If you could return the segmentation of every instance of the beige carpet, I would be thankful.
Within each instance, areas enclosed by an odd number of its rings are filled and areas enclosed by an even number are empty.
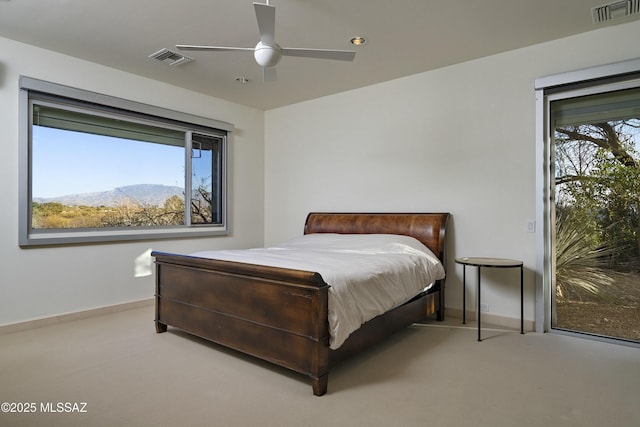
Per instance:
[[[0,426],[411,426],[640,426],[640,349],[553,334],[520,333],[496,329],[483,330],[484,342],[478,343],[473,325],[463,328],[458,319],[413,326],[380,346],[332,370],[327,396],[315,397],[306,378],[172,330],[163,334],[155,334],[152,306],[0,336],[0,402],[14,403],[10,409],[35,409],[35,413],[0,413]],[[57,409],[87,412],[51,412]]]

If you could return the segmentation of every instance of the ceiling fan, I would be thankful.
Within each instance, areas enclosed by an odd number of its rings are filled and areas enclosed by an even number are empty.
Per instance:
[[[275,42],[275,6],[271,6],[267,0],[265,4],[253,2],[254,6],[260,35],[260,40],[254,48],[209,46],[195,45],[175,45],[178,50],[205,51],[253,51],[256,62],[263,67],[263,73],[264,81],[275,81],[277,78],[276,68],[275,68],[282,56],[290,56],[325,59],[348,61],[353,61],[355,55],[355,51],[315,49],[295,48],[282,47]]]

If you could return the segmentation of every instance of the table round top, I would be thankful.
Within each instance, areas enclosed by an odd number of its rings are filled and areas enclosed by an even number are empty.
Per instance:
[[[523,265],[523,261],[510,259],[498,258],[476,257],[462,257],[456,259],[455,262],[461,264],[474,266],[493,267],[519,267]]]

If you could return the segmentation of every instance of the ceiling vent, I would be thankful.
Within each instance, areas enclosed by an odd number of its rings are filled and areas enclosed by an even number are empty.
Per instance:
[[[620,18],[626,16],[640,13],[640,0],[621,0],[592,8],[592,18],[594,24],[605,22]]]
[[[169,63],[169,65],[178,66],[189,62],[194,59],[183,55],[169,50],[164,48],[150,55],[149,54],[149,58],[153,58],[163,62]]]

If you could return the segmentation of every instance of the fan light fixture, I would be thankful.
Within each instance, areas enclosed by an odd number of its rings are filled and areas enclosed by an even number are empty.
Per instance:
[[[273,81],[277,80],[276,67],[282,56],[288,56],[323,59],[346,61],[353,61],[356,53],[353,51],[337,50],[282,47],[275,42],[275,7],[270,5],[268,0],[264,3],[253,3],[260,35],[260,41],[253,47],[234,47],[191,45],[175,45],[178,50],[205,51],[236,51],[253,52],[256,61],[263,69],[263,81]]]
[[[367,39],[363,36],[355,36],[357,37],[352,37],[350,40],[351,44],[356,45],[354,46],[359,46],[363,45],[367,43]]]

